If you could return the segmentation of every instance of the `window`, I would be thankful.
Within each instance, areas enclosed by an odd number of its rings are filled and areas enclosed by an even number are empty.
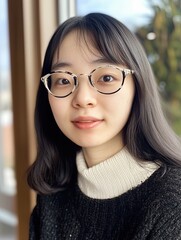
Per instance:
[[[15,235],[17,220],[15,213],[15,205],[16,185],[14,165],[14,155],[13,132],[13,117],[12,110],[11,87],[10,60],[9,53],[9,43],[8,28],[7,5],[7,0],[1,0],[0,3],[1,14],[0,17],[0,29],[1,33],[0,50],[0,113],[0,238],[5,239],[7,234],[13,237],[10,239],[15,239]]]

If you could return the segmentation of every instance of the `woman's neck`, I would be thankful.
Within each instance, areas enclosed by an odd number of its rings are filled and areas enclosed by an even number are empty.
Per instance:
[[[119,152],[124,146],[124,144],[120,136],[120,141],[117,141],[117,140],[113,143],[112,141],[105,143],[107,144],[100,145],[95,147],[83,148],[82,150],[84,157],[84,158],[86,162],[88,167],[91,167],[96,165],[102,162]],[[111,144],[109,143],[111,142]]]

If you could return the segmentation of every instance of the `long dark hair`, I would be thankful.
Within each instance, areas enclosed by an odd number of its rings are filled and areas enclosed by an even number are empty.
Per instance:
[[[80,37],[86,39],[88,38],[99,52],[110,61],[116,64],[123,64],[135,71],[134,78],[136,90],[134,101],[131,114],[125,128],[125,142],[130,153],[137,158],[149,161],[160,162],[163,166],[174,165],[181,166],[181,153],[180,149],[181,145],[179,139],[168,125],[162,112],[157,87],[153,73],[144,51],[142,47],[134,34],[129,31],[122,23],[110,16],[99,13],[92,13],[82,17],[74,17],[69,19],[59,26],[49,42],[45,56],[42,71],[42,76],[51,72],[52,60],[55,55],[57,49],[66,35],[72,31],[77,31]],[[35,125],[37,136],[37,154],[36,161],[33,163],[28,172],[28,184],[35,190],[40,193],[47,194],[66,189],[76,181],[77,173],[75,161],[76,153],[81,149],[63,134],[57,125],[52,114],[48,100],[48,94],[42,82],[40,82],[37,96],[35,112]]]

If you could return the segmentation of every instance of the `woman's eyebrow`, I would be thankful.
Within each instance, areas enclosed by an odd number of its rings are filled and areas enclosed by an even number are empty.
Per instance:
[[[52,70],[54,70],[58,68],[61,68],[72,67],[72,64],[68,62],[57,62],[52,65]],[[89,62],[92,64],[110,64],[114,63],[114,62],[105,58],[98,58]]]
[[[52,70],[54,70],[58,68],[66,67],[70,67],[73,65],[71,63],[65,62],[57,62],[52,65]]]
[[[114,62],[106,58],[100,58],[93,60],[92,63],[97,64],[103,64],[101,63],[106,64],[113,64]]]

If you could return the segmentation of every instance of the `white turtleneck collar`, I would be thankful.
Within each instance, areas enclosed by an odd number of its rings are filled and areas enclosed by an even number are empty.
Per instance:
[[[152,162],[141,162],[135,159],[128,151],[125,146],[122,150],[110,158],[92,167],[88,168],[86,163],[82,152],[77,153],[76,161],[78,172],[78,184],[82,192],[89,197],[99,199],[106,199],[116,197],[139,185],[152,175],[159,166]]]

